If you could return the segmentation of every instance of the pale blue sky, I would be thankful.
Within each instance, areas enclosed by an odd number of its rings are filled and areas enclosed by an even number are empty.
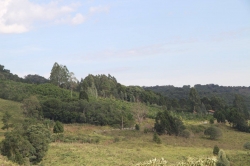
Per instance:
[[[142,86],[169,85],[179,86],[211,83],[228,86],[250,86],[250,0],[244,0],[128,0],[0,0],[0,63],[19,76],[24,76],[28,74],[38,74],[48,78],[54,62],[65,65],[74,73],[78,79],[84,78],[89,74],[110,74],[116,77],[119,82],[125,85],[138,85]]]

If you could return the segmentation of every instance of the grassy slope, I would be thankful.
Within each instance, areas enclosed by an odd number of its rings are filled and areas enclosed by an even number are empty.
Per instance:
[[[243,149],[243,144],[247,141],[249,141],[250,135],[246,133],[235,131],[229,127],[224,125],[218,125],[223,131],[224,137],[218,140],[210,140],[204,137],[202,133],[195,134],[192,138],[187,139],[173,136],[161,136],[162,141],[163,143],[159,145],[154,143],[152,140],[153,134],[149,133],[145,134],[141,131],[140,132],[131,130],[113,130],[107,127],[98,127],[87,125],[65,125],[65,135],[76,135],[85,134],[91,136],[99,136],[101,139],[100,143],[96,144],[83,143],[51,143],[48,154],[43,161],[43,165],[101,165],[126,165],[133,165],[139,162],[149,160],[153,158],[159,158],[163,157],[170,163],[175,163],[187,158],[188,156],[193,157],[212,157],[212,152],[214,145],[218,145],[222,149],[229,155],[232,165],[246,165],[250,162],[250,158]],[[118,138],[119,141],[115,142],[114,138]]]

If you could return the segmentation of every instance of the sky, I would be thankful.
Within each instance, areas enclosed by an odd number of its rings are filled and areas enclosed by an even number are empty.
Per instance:
[[[23,77],[29,74],[37,74],[49,78],[52,67],[55,62],[66,66],[80,80],[88,75],[109,74],[113,76],[123,85],[155,86],[156,85],[172,85],[180,87],[184,85],[207,84],[216,84],[226,86],[250,86],[250,0],[244,0],[166,0],[37,0],[0,0],[0,64],[13,73]]]

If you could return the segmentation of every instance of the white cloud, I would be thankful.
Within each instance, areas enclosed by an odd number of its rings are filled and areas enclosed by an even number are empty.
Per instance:
[[[107,12],[105,13],[109,12],[110,8],[109,6],[98,6],[96,7],[90,7],[89,12],[91,14],[92,14],[103,12]]]
[[[68,24],[77,25],[82,23],[86,21],[87,17],[76,11],[80,5],[76,3],[71,4],[67,5],[61,5],[56,1],[52,1],[46,4],[40,4],[34,3],[29,0],[0,0],[0,33],[21,33],[29,31],[34,25],[36,21],[43,22],[47,22],[64,24]],[[101,12],[106,12],[110,9],[107,7],[97,6],[99,7],[90,7],[88,15],[90,15]]]
[[[85,17],[81,14],[77,13],[79,14],[74,15],[76,16],[72,18],[72,24],[76,25],[79,24],[83,23],[86,19],[86,17]]]

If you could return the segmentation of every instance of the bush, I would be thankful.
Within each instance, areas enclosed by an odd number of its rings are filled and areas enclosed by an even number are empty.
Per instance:
[[[58,121],[57,120],[53,129],[53,133],[63,133],[64,131],[64,127],[62,123]]]
[[[214,124],[214,118],[213,117],[209,119],[209,123],[212,124]]]
[[[185,130],[179,135],[185,138],[189,138],[191,134],[189,130]]]
[[[161,144],[162,143],[160,138],[159,135],[155,132],[153,136],[153,141],[157,143],[157,144]]]
[[[208,128],[204,131],[204,134],[210,137],[210,139],[216,139],[222,136],[222,132],[218,127],[212,126]]]
[[[204,132],[204,131],[206,127],[202,125],[191,125],[187,127],[194,133],[197,133]]]
[[[213,149],[213,153],[214,155],[218,155],[220,149],[219,148],[216,144]]]
[[[148,128],[144,128],[144,132],[146,135],[149,131],[149,129]]]
[[[139,131],[140,129],[140,127],[137,123],[135,126],[135,129]]]
[[[250,150],[250,142],[246,142],[243,146],[244,148]]]

